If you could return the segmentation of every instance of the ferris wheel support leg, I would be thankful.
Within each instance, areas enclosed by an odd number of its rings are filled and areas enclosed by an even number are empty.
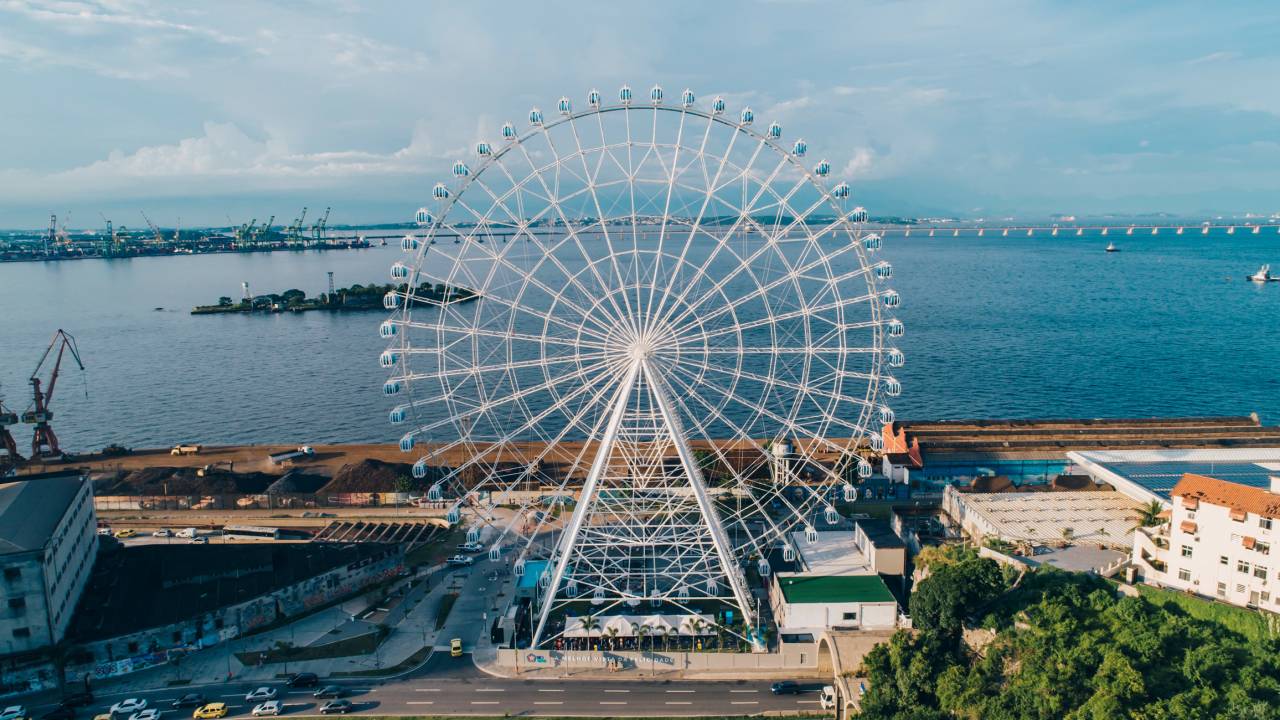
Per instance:
[[[723,572],[733,590],[734,596],[748,628],[756,627],[756,620],[746,583],[735,561],[728,539],[704,484],[699,466],[684,434],[679,418],[671,401],[665,381],[653,368],[646,357],[640,361],[652,395],[666,424],[707,526]],[[758,633],[749,633],[749,639],[753,646],[753,651],[759,652],[764,650]]]
[[[555,567],[551,580],[543,594],[538,623],[531,641],[531,647],[538,647],[569,560],[576,544],[584,519],[589,511],[627,409],[631,394],[640,372],[640,362],[631,365],[613,397],[611,417],[603,435],[573,514],[559,541]]]

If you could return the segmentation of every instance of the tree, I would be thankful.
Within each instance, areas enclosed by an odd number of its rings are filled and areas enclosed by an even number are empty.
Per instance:
[[[1004,581],[999,567],[992,559],[974,558],[956,563],[933,568],[930,575],[919,583],[910,600],[910,611],[914,626],[922,630],[936,632],[942,637],[957,640],[962,629],[964,617],[994,599],[1004,589]]]
[[[1138,509],[1137,522],[1133,529],[1141,527],[1154,527],[1164,523],[1165,519],[1158,517],[1164,510],[1163,504],[1155,500],[1153,500]]]
[[[232,301],[231,297],[227,296],[221,296],[218,301],[218,305],[222,307],[227,307],[232,305]]]

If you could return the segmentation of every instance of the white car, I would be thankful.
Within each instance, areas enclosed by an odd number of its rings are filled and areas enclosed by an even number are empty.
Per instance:
[[[128,720],[159,720],[161,714],[159,710],[151,708],[132,714]]]
[[[458,567],[463,566],[470,566],[474,563],[472,557],[461,555],[456,555],[447,559],[447,565]]]
[[[163,528],[156,530],[152,533],[153,537],[166,537],[164,538],[172,537],[173,535],[172,531],[166,528]]]
[[[147,707],[147,699],[128,698],[111,706],[109,712],[112,715],[131,715],[140,711]]]
[[[197,536],[189,539],[189,544],[208,544],[208,537],[204,536]]]
[[[271,700],[257,705],[252,711],[253,717],[268,716],[278,716],[281,712],[281,706],[279,701]]]
[[[277,697],[277,690],[273,688],[264,686],[250,692],[245,697],[245,702],[257,702],[273,700]]]
[[[0,720],[20,720],[28,716],[25,707],[18,705],[6,707],[0,714]]]

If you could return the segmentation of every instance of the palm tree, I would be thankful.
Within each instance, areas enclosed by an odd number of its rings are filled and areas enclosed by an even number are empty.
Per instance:
[[[696,642],[702,635],[702,631],[706,628],[706,623],[700,618],[695,617],[695,618],[691,620],[689,624],[690,628],[693,632],[695,640],[694,647],[696,647]]]
[[[643,650],[643,640],[651,633],[651,627],[647,625],[641,624],[636,627],[635,630],[638,640],[637,641],[637,650]]]
[[[1158,516],[1164,512],[1164,507],[1160,502],[1153,500],[1138,509],[1137,522],[1133,529],[1141,527],[1154,527],[1162,524],[1166,521]]]
[[[664,651],[669,651],[671,639],[676,636],[678,631],[672,627],[667,627],[664,631]]]
[[[600,630],[600,623],[598,618],[594,615],[589,615],[583,618],[582,623],[583,628],[587,634],[588,642],[588,648],[590,648],[591,644],[590,640],[592,636],[592,632]]]
[[[610,650],[617,650],[616,644],[619,633],[618,627],[610,627],[606,633],[609,641],[608,646]]]

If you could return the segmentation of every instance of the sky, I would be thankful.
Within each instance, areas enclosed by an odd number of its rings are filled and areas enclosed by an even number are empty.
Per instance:
[[[805,1],[489,2],[306,0],[276,2],[119,0],[0,2],[0,227],[40,227],[56,212],[73,228],[98,226],[104,216],[141,226],[140,209],[163,227],[221,224],[273,214],[289,220],[302,205],[334,208],[331,224],[405,221],[477,139],[496,137],[500,124],[566,95],[581,103],[591,87],[611,96],[625,83],[641,91],[660,83],[672,98],[687,86],[704,99],[723,94],[733,108],[751,105],[759,122],[778,120],[827,159],[874,215],[951,215],[970,217],[1168,213],[1187,217],[1280,212],[1280,4],[1273,2],[1038,2],[1030,0]]]

